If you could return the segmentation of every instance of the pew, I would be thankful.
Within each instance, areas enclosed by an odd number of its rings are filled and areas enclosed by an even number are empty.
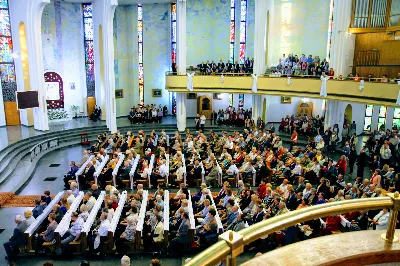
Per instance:
[[[216,210],[216,214],[215,218],[218,226],[218,233],[220,234],[224,232],[224,229],[221,221],[217,210],[217,206],[215,205],[213,197],[211,191],[209,191],[208,195],[210,196],[211,200],[211,205],[214,206],[215,210]]]
[[[86,167],[90,161],[94,158],[94,155],[90,155],[92,156],[89,156],[88,160],[83,164],[75,174],[76,180],[77,185],[78,183],[78,187],[79,189],[79,184],[78,177],[85,171]]]
[[[164,232],[164,237],[163,248],[167,248],[168,246],[169,225],[170,212],[169,203],[169,192],[170,191],[166,190],[164,192],[164,208],[163,212],[164,218],[163,216]]]
[[[111,222],[111,226],[108,232],[108,245],[107,249],[111,251],[113,249],[114,245],[114,235],[120,219],[125,203],[127,199],[127,192],[125,191],[123,191],[120,196],[119,203],[118,201],[118,206],[114,213],[113,218]]]
[[[183,173],[184,179],[184,183],[186,187],[187,178],[187,175],[186,166],[184,154],[182,152],[182,164],[184,171],[184,175]]]
[[[143,192],[143,198],[140,209],[139,213],[138,222],[136,228],[135,245],[135,249],[138,250],[140,249],[141,243],[141,239],[142,235],[143,227],[145,220],[146,211],[148,200],[148,192],[149,191],[145,190]]]
[[[60,248],[61,243],[61,239],[70,227],[71,217],[72,212],[75,212],[78,208],[84,196],[84,192],[80,191],[79,194],[74,200],[70,207],[70,208],[64,216],[63,218],[58,225],[54,233],[54,236],[56,241],[55,246],[56,244],[56,248]]]
[[[189,238],[190,239],[189,243],[192,243],[194,239],[194,237],[196,233],[196,227],[195,220],[194,216],[192,203],[191,198],[191,194],[189,189],[188,192],[189,196],[188,201],[188,206],[189,214],[188,212],[190,225]]]
[[[130,177],[130,187],[132,191],[133,189],[133,178],[135,173],[140,159],[140,155],[138,153],[135,159],[134,158],[134,162],[133,164],[129,175]]]
[[[48,216],[51,212],[54,205],[59,203],[58,202],[61,200],[65,193],[66,192],[62,191],[58,193],[44,210],[42,214],[36,218],[36,220],[28,227],[24,233],[25,242],[26,246],[26,250],[29,252],[32,248],[32,236],[37,232],[40,230],[45,231],[42,229],[40,229],[42,223]]]
[[[87,238],[89,232],[102,205],[103,205],[106,193],[105,191],[102,191],[99,196],[88,217],[81,231],[80,242],[81,240],[82,250],[84,251],[88,247]]]
[[[165,154],[166,158],[167,173],[166,176],[165,181],[168,186],[169,183],[169,178],[170,162],[170,155],[167,153]]]
[[[94,181],[97,186],[97,179],[100,174],[101,174],[102,170],[107,163],[108,163],[109,159],[109,155],[107,154],[104,158],[104,159],[101,163],[96,169],[95,173],[94,174]]]
[[[149,173],[147,178],[148,180],[148,187],[151,188],[151,181],[150,183],[151,173],[152,173],[155,159],[155,155],[153,154],[152,154],[149,165]]]
[[[124,154],[120,153],[118,156],[118,162],[112,173],[113,179],[113,183],[115,188],[117,184],[116,183],[116,177],[118,173],[118,171],[123,162],[124,162],[125,156]]]

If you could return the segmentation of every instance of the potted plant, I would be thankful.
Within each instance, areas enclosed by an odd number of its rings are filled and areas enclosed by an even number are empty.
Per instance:
[[[79,106],[73,105],[72,104],[71,109],[75,116],[72,118],[77,118],[77,115],[79,110]]]

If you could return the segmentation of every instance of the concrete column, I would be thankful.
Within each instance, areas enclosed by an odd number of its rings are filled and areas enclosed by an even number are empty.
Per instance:
[[[45,131],[49,129],[47,113],[46,94],[44,74],[41,28],[41,21],[43,10],[46,4],[50,3],[50,0],[15,0],[9,1],[10,7],[10,15],[12,18],[12,29],[14,48],[14,52],[20,54],[22,49],[19,31],[21,23],[25,24],[27,57],[29,58],[29,72],[25,73],[25,74],[29,73],[29,90],[34,90],[38,91],[39,99],[39,108],[33,108],[33,115],[31,114],[32,110],[30,109],[21,111],[21,122],[27,125],[31,125],[29,115],[34,120],[33,124],[35,129]],[[15,65],[16,69],[18,90],[23,91],[26,84],[25,84],[22,64],[22,60],[15,60]]]
[[[344,75],[342,76],[347,76],[352,70],[351,66],[353,65],[354,52],[355,44],[355,35],[348,35],[348,28],[350,24],[351,16],[352,5],[352,1],[344,0],[335,0],[334,5],[333,18],[332,39],[332,43],[330,55],[330,67],[334,69],[335,73],[335,76]]]
[[[101,1],[97,0],[93,2],[93,14],[94,30],[95,65],[96,87],[96,104],[102,108],[102,120],[105,116],[107,126],[112,133],[117,132],[116,115],[115,88],[114,57],[113,28],[113,19],[116,8],[118,4],[118,0],[107,0]]]
[[[176,114],[177,124],[178,131],[182,132],[185,131],[186,127],[186,120],[187,118],[186,113],[186,109],[185,102],[186,94],[184,93],[176,93],[176,104],[177,110]]]
[[[269,58],[266,56],[268,45],[268,32],[270,27],[268,27],[268,20],[272,21],[273,0],[255,0],[255,25],[254,48],[254,60],[253,73],[259,75],[265,74],[266,64],[266,58]],[[253,95],[252,119],[256,120],[258,117],[262,117],[262,105],[263,97],[260,95]]]
[[[179,75],[186,75],[186,1],[184,1],[178,0],[176,4],[177,6],[177,64],[178,70],[177,70]]]

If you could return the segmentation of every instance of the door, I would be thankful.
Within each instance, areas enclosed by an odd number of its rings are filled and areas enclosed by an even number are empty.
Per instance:
[[[87,104],[88,116],[89,116],[93,113],[96,103],[95,97],[87,97]]]
[[[15,102],[4,102],[5,115],[6,119],[6,125],[20,125],[20,117],[19,112],[17,108],[17,103]]]

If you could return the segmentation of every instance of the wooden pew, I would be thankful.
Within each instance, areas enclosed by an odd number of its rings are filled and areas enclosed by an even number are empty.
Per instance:
[[[36,220],[28,227],[24,233],[25,241],[26,245],[26,249],[28,252],[33,249],[32,248],[32,236],[39,230],[42,223],[48,216],[51,212],[54,205],[59,203],[66,191],[62,191],[58,193],[44,210],[42,214],[36,218]],[[43,228],[42,231],[44,231]]]
[[[70,227],[71,217],[72,212],[75,212],[78,208],[84,196],[84,193],[80,190],[79,194],[74,200],[70,207],[70,208],[64,216],[63,218],[58,225],[54,233],[55,238],[56,242],[56,248],[60,248],[61,240],[61,239]]]
[[[170,191],[166,190],[164,192],[164,207],[163,212],[164,218],[163,216],[164,231],[164,235],[163,248],[167,248],[168,246],[169,225],[170,212],[169,203],[169,192]]]
[[[189,243],[192,243],[196,234],[196,227],[195,220],[194,216],[192,203],[191,198],[191,194],[189,190],[188,191],[189,197],[188,202],[188,206],[189,214],[188,212],[190,225],[189,237],[190,241]]]
[[[81,240],[82,250],[84,251],[88,247],[87,238],[89,232],[101,207],[104,202],[105,197],[106,193],[105,191],[102,191],[96,201],[96,202],[91,211],[81,231],[80,242]]]
[[[118,162],[112,173],[113,179],[113,183],[115,188],[117,184],[116,183],[116,177],[118,173],[118,171],[123,162],[124,162],[125,156],[124,154],[120,153],[118,156]]]
[[[108,245],[107,249],[111,251],[113,249],[114,245],[114,235],[120,219],[125,203],[127,199],[127,192],[125,191],[123,191],[120,196],[119,203],[118,201],[118,206],[114,213],[113,218],[111,222],[111,226],[108,232]]]
[[[218,226],[218,233],[220,234],[224,232],[224,229],[218,213],[216,205],[215,205],[211,191],[210,190],[208,195],[209,195],[211,199],[211,205],[214,206],[215,210],[216,210],[216,214],[215,218]]]
[[[138,221],[136,228],[135,245],[135,249],[138,250],[140,249],[141,244],[141,240],[144,222],[145,221],[146,209],[148,201],[148,192],[149,191],[145,190],[143,192],[143,199],[141,205],[139,214]]]
[[[94,181],[97,186],[97,179],[98,177],[101,173],[106,164],[108,163],[109,159],[109,155],[107,154],[104,158],[104,159],[101,163],[97,168],[95,173],[94,174]]]
[[[130,187],[132,191],[133,189],[133,178],[135,173],[140,159],[140,155],[138,153],[135,159],[134,158],[134,162],[133,164],[129,175],[130,177]]]
[[[151,175],[154,165],[155,158],[155,154],[152,154],[149,165],[149,170],[150,170],[147,178],[148,180],[148,187],[151,188],[151,180],[150,182]]]
[[[79,189],[79,184],[78,177],[84,172],[86,167],[90,161],[94,158],[94,155],[90,155],[92,156],[89,156],[88,160],[81,166],[75,174],[76,180],[77,185],[78,183],[78,187]]]
[[[187,175],[186,166],[184,154],[182,152],[182,164],[184,171],[184,175],[183,173],[184,177],[184,183],[186,187],[187,178]]]
[[[169,183],[169,178],[170,162],[170,155],[167,153],[165,154],[166,158],[167,173],[166,176],[165,181],[168,186]]]

